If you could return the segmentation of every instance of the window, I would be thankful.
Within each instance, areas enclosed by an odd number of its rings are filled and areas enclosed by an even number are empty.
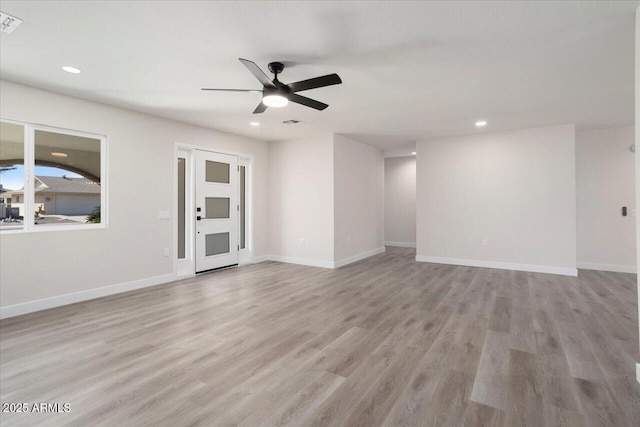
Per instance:
[[[24,187],[25,127],[21,124],[0,122],[0,192],[5,201],[0,204],[0,229],[22,229],[23,225],[19,213],[19,196],[13,194],[14,191]]]
[[[104,227],[106,223],[106,195],[104,177],[106,169],[105,153],[106,137],[82,132],[72,131],[25,123],[2,120],[0,124],[0,195],[6,202],[0,204],[0,231],[13,230],[59,230]]]
[[[178,210],[177,214],[178,230],[178,259],[184,259],[186,256],[186,217],[185,213],[186,209],[186,158],[180,157],[178,159]]]
[[[246,249],[246,166],[239,166],[240,176],[240,192],[239,203],[240,219],[239,217],[240,225],[240,249]]]

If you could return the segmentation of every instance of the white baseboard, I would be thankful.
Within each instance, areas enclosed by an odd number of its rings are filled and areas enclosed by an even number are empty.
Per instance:
[[[637,274],[637,270],[636,266],[630,265],[603,264],[600,263],[578,262],[577,265],[578,269],[594,270],[614,272],[629,273]]]
[[[416,261],[433,263],[457,265],[499,269],[544,273],[571,276],[577,276],[578,272],[576,268],[536,265],[499,262],[489,261],[448,258],[425,256],[416,255]]]
[[[334,268],[334,262],[318,260],[306,259],[290,257],[275,255],[270,255],[268,260],[286,263],[317,267],[332,269]]]
[[[386,251],[385,247],[381,247],[359,254],[337,261],[332,264],[334,264],[333,268],[338,268],[361,260],[378,254],[383,253]]]
[[[389,241],[385,241],[384,244],[385,246],[398,247],[412,248],[416,248],[416,243],[414,242],[399,242]]]
[[[252,262],[257,263],[267,261],[273,261],[308,266],[332,269],[338,268],[355,262],[385,252],[385,247],[381,247],[369,251],[346,258],[335,262],[291,257],[276,255],[264,255],[252,258]]]
[[[176,280],[176,276],[172,274],[165,275],[148,278],[89,290],[42,299],[0,308],[0,319],[11,317],[66,305],[98,298],[139,289],[164,284]]]
[[[259,255],[261,256],[256,256],[252,257],[251,262],[251,263],[256,264],[254,263],[259,263],[271,260],[271,257],[268,255]]]

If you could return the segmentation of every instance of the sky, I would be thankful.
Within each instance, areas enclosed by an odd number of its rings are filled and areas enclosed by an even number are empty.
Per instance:
[[[24,167],[21,165],[16,165],[17,169],[0,173],[0,184],[2,184],[4,190],[16,190],[22,188],[24,183]],[[53,167],[35,166],[35,176],[49,176],[60,177],[64,175],[71,178],[78,178],[82,176],[63,169]]]

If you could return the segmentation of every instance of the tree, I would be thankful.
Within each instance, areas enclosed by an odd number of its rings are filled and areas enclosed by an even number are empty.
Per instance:
[[[101,210],[100,206],[96,206],[93,210],[91,214],[87,217],[87,219],[86,223],[100,223],[101,221]]]

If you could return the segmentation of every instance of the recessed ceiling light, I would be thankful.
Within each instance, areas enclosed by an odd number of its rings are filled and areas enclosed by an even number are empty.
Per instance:
[[[487,125],[487,121],[481,120],[480,121],[476,121],[475,124],[476,127],[482,127],[486,125]]]
[[[51,152],[51,155],[55,157],[58,157],[65,158],[69,156],[65,153],[61,152]]]
[[[411,155],[414,155],[418,154],[414,151],[415,152],[411,152]]]
[[[250,122],[250,125],[253,126],[258,126],[261,124],[258,122]]]
[[[67,72],[74,74],[78,74],[81,73],[81,70],[77,68],[70,66],[63,66],[62,69]]]

